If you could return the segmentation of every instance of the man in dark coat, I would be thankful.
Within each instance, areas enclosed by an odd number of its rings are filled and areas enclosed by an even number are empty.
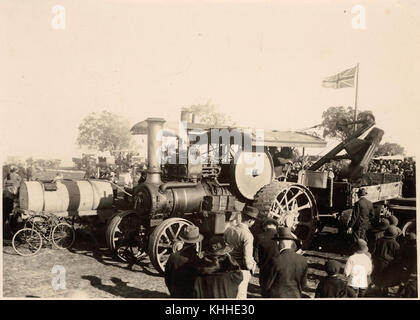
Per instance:
[[[295,242],[298,241],[297,237],[293,234],[289,228],[280,227],[277,234],[274,239],[279,241],[278,245],[280,249],[279,255],[272,258],[268,264],[264,273],[262,286],[266,289],[267,297],[272,298],[298,298],[302,297],[302,290],[306,287],[308,266],[306,259],[302,256],[296,253],[294,248],[296,248]]]
[[[316,289],[315,294],[315,298],[335,298],[356,297],[356,292],[352,288],[348,286],[346,282],[342,280],[338,277],[340,270],[340,263],[334,260],[328,260],[325,265],[325,270],[327,273],[327,277],[323,278],[319,283]]]
[[[359,200],[355,203],[350,221],[348,227],[347,233],[352,234],[355,243],[359,238],[367,241],[366,233],[370,228],[374,221],[375,215],[372,202],[366,198],[367,190],[359,188],[358,194]]]
[[[268,218],[263,221],[262,226],[264,231],[255,237],[254,258],[259,268],[259,276],[261,289],[263,297],[266,297],[266,288],[264,288],[262,284],[266,282],[263,279],[266,272],[266,268],[270,260],[275,256],[279,254],[279,251],[277,243],[273,238],[276,236],[278,223],[276,219]]]
[[[196,244],[201,241],[202,241],[203,237],[199,232],[198,226],[185,226],[179,238],[184,242],[184,246],[181,250],[171,254],[165,266],[165,283],[169,291],[172,298],[193,298],[194,271],[200,261],[196,249]]]
[[[393,272],[389,272],[393,266],[392,267],[392,263],[399,257],[400,250],[400,246],[395,239],[399,233],[397,227],[391,225],[385,232],[383,238],[377,241],[375,252],[373,256],[374,271],[373,272],[373,278],[375,285],[383,289],[384,289],[385,294],[386,288],[395,284],[397,277]]]
[[[222,236],[214,236],[209,240],[209,244],[196,270],[193,291],[193,298],[236,298],[238,294],[238,288],[243,279],[243,276],[239,265],[229,254],[232,250],[232,248],[226,244]]]

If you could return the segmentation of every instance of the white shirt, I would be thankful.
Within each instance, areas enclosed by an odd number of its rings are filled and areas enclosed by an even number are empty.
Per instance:
[[[239,264],[243,270],[255,270],[256,263],[253,257],[253,246],[254,238],[247,225],[242,223],[237,224],[239,225],[233,225],[227,228],[224,233],[224,239],[233,249],[230,254]]]
[[[363,253],[356,253],[349,257],[344,270],[345,275],[350,278],[348,283],[351,287],[358,288],[368,288],[368,277],[372,272],[372,262],[369,256]]]

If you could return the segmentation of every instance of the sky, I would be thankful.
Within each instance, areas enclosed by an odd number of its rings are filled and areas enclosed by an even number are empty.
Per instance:
[[[322,112],[331,106],[354,106],[355,88],[335,89],[321,87],[322,79],[359,64],[358,106],[362,110],[370,110],[375,114],[377,126],[385,131],[383,141],[396,142],[405,147],[408,155],[415,154],[420,133],[419,119],[420,93],[420,2],[414,1],[315,1],[191,1],[83,0],[61,1],[1,0],[0,5],[0,110],[2,136],[0,148],[2,158],[11,155],[58,158],[71,162],[71,157],[81,155],[76,143],[78,124],[91,112],[109,111],[127,117],[132,125],[149,117],[163,117],[168,120],[178,120],[180,108],[211,100],[219,110],[231,116],[238,125],[283,130],[296,130],[320,124]],[[365,7],[366,29],[354,29],[352,9],[356,4]],[[65,7],[65,29],[53,29],[51,23],[56,14],[51,10],[57,3]]]

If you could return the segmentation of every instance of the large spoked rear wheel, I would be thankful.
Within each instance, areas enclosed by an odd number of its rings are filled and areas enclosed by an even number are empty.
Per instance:
[[[15,252],[22,256],[32,256],[36,254],[41,250],[42,244],[42,238],[39,232],[33,229],[29,228],[23,228],[15,233],[12,239],[12,246]]]
[[[52,231],[51,238],[53,243],[56,248],[61,249],[65,249],[70,248],[73,244],[75,240],[75,233],[74,229],[71,225],[67,223],[61,222],[54,227]]]
[[[124,211],[117,214],[109,221],[106,233],[106,241],[109,248],[122,262],[129,262],[134,256],[138,256],[144,249],[145,234],[141,227],[140,220],[135,211]]]
[[[180,250],[183,248],[184,243],[179,237],[183,228],[189,225],[193,225],[193,223],[183,218],[170,218],[163,221],[160,225],[155,228],[150,237],[149,244],[149,256],[152,263],[155,268],[159,273],[163,274],[165,269],[166,262],[171,254]],[[199,252],[201,248],[201,242],[197,244],[197,251]]]
[[[315,199],[309,189],[302,185],[284,182],[275,181],[265,186],[259,191],[255,197],[254,206],[257,207],[262,215],[278,220],[280,226],[290,227],[292,231],[302,242],[302,248],[307,249],[311,242],[319,221],[317,208]]]

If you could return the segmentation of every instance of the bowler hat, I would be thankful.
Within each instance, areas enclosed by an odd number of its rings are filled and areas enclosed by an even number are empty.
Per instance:
[[[399,235],[399,231],[397,227],[393,225],[390,225],[386,230],[384,234],[384,237],[387,238],[394,238],[398,236]]]
[[[340,263],[334,260],[328,260],[325,264],[325,271],[326,271],[328,275],[332,275],[337,274],[339,273],[341,265],[340,264]]]
[[[222,236],[213,236],[209,241],[207,250],[205,250],[205,254],[208,255],[223,255],[228,253],[232,251],[233,249],[232,247],[227,244]]]
[[[246,205],[243,210],[242,213],[256,220],[259,218],[259,210],[257,208],[250,206]]]
[[[273,237],[273,240],[292,240],[297,241],[299,240],[292,232],[290,228],[283,227],[279,227],[278,230],[277,234]]]
[[[390,225],[390,223],[388,219],[383,219],[373,228],[372,232],[378,232],[385,231]]]
[[[268,218],[264,219],[264,220],[262,224],[263,229],[264,228],[268,225],[273,225],[277,227],[278,227],[278,221],[272,218]]]
[[[356,252],[359,253],[366,253],[368,252],[368,248],[367,243],[366,241],[362,239],[358,239],[356,243]]]
[[[193,225],[188,225],[182,230],[182,234],[179,237],[181,240],[187,243],[195,243],[200,242],[203,238],[203,234],[202,236],[199,232],[199,228]]]
[[[366,195],[368,194],[366,190],[361,188],[360,187],[357,193],[359,197],[362,196]]]

